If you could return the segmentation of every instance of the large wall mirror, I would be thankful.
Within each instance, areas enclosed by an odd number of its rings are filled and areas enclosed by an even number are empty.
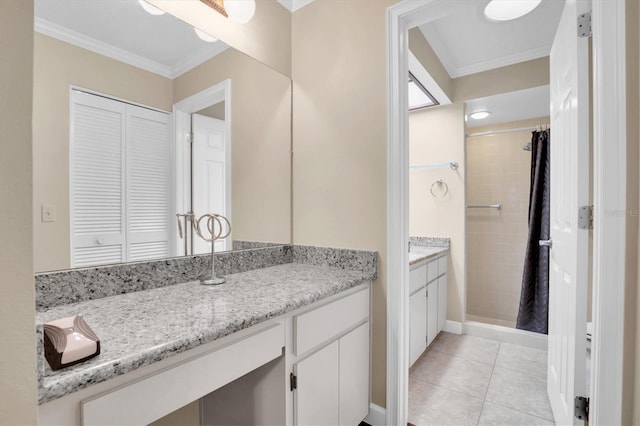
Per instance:
[[[291,242],[291,79],[221,41],[216,41],[169,14],[150,14],[139,1],[35,0],[33,138],[34,174],[34,267],[39,272],[204,253],[211,249],[188,230],[180,235],[177,215],[192,212],[196,216],[211,212],[227,216],[233,229],[229,238],[217,244],[216,251]]]

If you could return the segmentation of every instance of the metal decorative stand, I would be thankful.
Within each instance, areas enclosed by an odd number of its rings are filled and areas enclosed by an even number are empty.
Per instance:
[[[231,232],[231,226],[229,220],[224,216],[212,213],[208,213],[201,216],[196,220],[194,215],[190,213],[188,214],[177,214],[180,239],[184,236],[182,234],[181,217],[189,216],[194,230],[197,235],[204,240],[211,243],[211,277],[207,280],[201,280],[201,284],[206,285],[218,285],[227,281],[224,277],[217,277],[215,273],[215,263],[214,259],[215,245],[215,241],[228,237]],[[202,228],[203,224],[206,224],[206,231]],[[208,232],[209,237],[204,235]],[[186,228],[186,219],[185,226]]]

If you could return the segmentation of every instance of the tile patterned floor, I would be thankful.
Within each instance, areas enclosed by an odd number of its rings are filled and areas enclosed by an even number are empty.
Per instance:
[[[545,351],[464,335],[441,333],[409,371],[409,422],[417,426],[444,425],[555,425],[546,393],[546,371],[547,355]]]

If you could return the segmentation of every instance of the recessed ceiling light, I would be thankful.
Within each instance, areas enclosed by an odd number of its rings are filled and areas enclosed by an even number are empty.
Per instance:
[[[201,30],[194,28],[194,30],[197,36],[202,40],[206,42],[213,43],[218,41],[218,39],[213,37],[206,33]]]
[[[484,9],[484,14],[489,20],[496,21],[506,21],[516,19],[525,15],[531,12],[540,4],[542,0],[491,0]]]
[[[152,15],[162,15],[166,12],[148,3],[144,0],[138,0],[138,2],[144,10],[148,13]]]
[[[479,111],[469,114],[469,118],[477,120],[480,120],[488,117],[491,113],[488,111]]]

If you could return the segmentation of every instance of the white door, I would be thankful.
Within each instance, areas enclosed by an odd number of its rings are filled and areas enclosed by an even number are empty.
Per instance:
[[[192,171],[192,210],[197,218],[206,213],[214,213],[223,215],[229,219],[231,193],[230,170],[230,150],[225,135],[225,125],[224,121],[196,114],[192,114],[192,120],[193,144],[192,151],[193,166]],[[211,244],[194,235],[194,254],[210,253],[211,249]],[[226,250],[230,245],[230,237],[226,239],[217,241],[215,248],[216,252]],[[203,230],[207,238],[208,234]]]
[[[127,189],[126,193],[127,241],[127,261],[138,261],[165,258],[175,253],[171,249],[170,226],[173,197],[171,183],[172,154],[169,133],[169,114],[132,105],[126,105],[126,163]]]
[[[442,331],[446,325],[447,311],[447,276],[446,274],[438,278],[437,282],[438,296],[438,332]]]
[[[370,368],[369,364],[370,350],[369,338],[370,334],[369,321],[349,333],[340,339],[339,344],[339,425],[357,425],[367,416],[369,409],[369,376]]]
[[[119,263],[126,261],[126,222],[123,195],[126,189],[126,181],[124,164],[125,150],[125,123],[126,107],[124,103],[78,91],[71,90],[70,186],[71,267],[82,267],[99,264]]]
[[[409,366],[412,366],[426,349],[427,343],[427,290],[425,286],[410,296],[409,311],[410,320],[409,323]]]
[[[438,333],[438,288],[437,279],[427,285],[427,343],[426,341],[427,348],[433,341]]]
[[[301,361],[295,367],[295,373],[297,377],[297,388],[295,392],[295,424],[300,426],[311,425],[339,425],[339,341],[335,341],[327,346]]]
[[[588,230],[578,228],[578,208],[588,204],[589,165],[588,70],[588,39],[577,37],[577,16],[589,9],[589,3],[582,0],[567,0],[550,55],[551,117],[551,210],[550,214],[552,246],[550,252],[549,303],[548,370],[547,391],[557,424],[583,424],[573,416],[574,396],[585,396],[586,323],[588,254]]]

